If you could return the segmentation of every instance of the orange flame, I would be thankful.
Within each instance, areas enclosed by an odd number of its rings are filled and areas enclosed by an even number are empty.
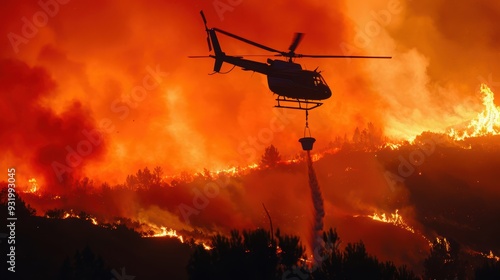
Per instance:
[[[172,238],[176,238],[180,240],[181,243],[184,243],[184,239],[183,236],[177,234],[176,230],[172,229],[167,229],[167,227],[162,227],[164,226],[160,227],[161,231],[161,232],[153,234],[151,237],[163,237],[167,236]]]
[[[203,242],[202,243],[202,244],[205,250],[211,250],[214,248],[208,245]]]
[[[65,211],[63,217],[62,215],[62,219],[72,218],[83,219],[79,215],[74,213],[73,210],[71,210],[68,212]],[[84,218],[85,220],[89,221],[94,225],[99,225],[99,223],[95,217],[88,216]]]
[[[149,225],[152,227],[150,228],[157,229],[153,231],[157,231],[155,234],[147,236],[147,235],[142,237],[167,237],[174,238],[178,239],[181,243],[184,243],[184,239],[185,239],[183,236],[178,234],[176,230],[172,229],[168,229],[167,227],[161,226],[159,232],[157,227],[153,225]],[[197,244],[201,244],[205,250],[210,250],[213,248],[212,247],[204,242],[199,240],[195,240],[194,243]]]
[[[374,213],[374,215],[368,215],[368,218],[369,217],[376,221],[392,224],[396,226],[404,229],[411,232],[411,233],[415,233],[414,229],[404,222],[403,217],[398,213],[399,209],[396,209],[395,213],[389,215],[392,215],[388,218],[384,212],[380,215]]]
[[[491,249],[488,255],[486,255],[487,258],[497,260],[495,261],[500,261],[500,257],[494,255]]]
[[[485,84],[481,84],[480,90],[483,96],[482,102],[484,106],[484,110],[478,114],[476,118],[470,121],[465,130],[459,131],[452,128],[448,133],[449,136],[456,140],[464,140],[465,138],[482,136],[491,135],[496,135],[500,134],[500,107],[497,107],[494,102],[494,94],[489,87]]]
[[[63,215],[62,219],[72,218],[76,218],[80,219],[80,216],[74,213],[72,212],[74,211],[69,211],[71,212],[65,212],[64,217]]]
[[[27,189],[22,192],[27,193],[37,194],[37,191],[39,191],[39,187],[36,179],[34,178],[32,178],[28,180],[29,185]],[[38,194],[39,196],[41,195],[39,194]]]
[[[436,237],[437,244],[438,243],[440,244],[444,243],[446,251],[447,252],[449,253],[450,251],[450,244],[445,237],[441,239],[441,238]]]

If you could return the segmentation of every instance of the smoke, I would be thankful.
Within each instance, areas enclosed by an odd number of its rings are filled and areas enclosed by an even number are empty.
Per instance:
[[[41,25],[26,33],[41,17],[32,17],[44,9],[36,1],[25,4],[10,0],[5,2],[1,11],[0,40],[2,59],[16,59],[32,67],[41,67],[57,86],[57,93],[39,101],[59,115],[77,101],[87,110],[80,111],[97,123],[112,123],[112,130],[104,135],[107,148],[103,153],[103,161],[85,165],[82,175],[113,183],[123,182],[125,176],[145,166],[161,165],[170,174],[188,170],[217,169],[231,165],[244,166],[257,161],[264,148],[273,143],[279,143],[283,156],[296,154],[293,141],[301,131],[300,112],[290,112],[276,124],[273,95],[269,90],[264,76],[236,69],[227,75],[206,75],[213,68],[213,60],[188,60],[187,55],[208,54],[203,26],[199,13],[203,8],[210,27],[217,27],[280,50],[286,50],[294,32],[305,32],[305,37],[297,49],[299,53],[370,55],[393,55],[393,60],[296,60],[307,69],[319,69],[333,91],[333,97],[311,113],[310,122],[316,136],[326,144],[337,136],[350,135],[354,129],[372,122],[390,137],[410,138],[426,130],[440,130],[463,121],[471,116],[471,110],[479,106],[476,89],[481,79],[496,81],[498,69],[495,39],[500,32],[496,23],[500,9],[498,4],[483,0],[478,2],[467,1],[457,4],[446,1],[415,1],[381,0],[362,4],[345,1],[286,3],[275,3],[260,1],[230,1],[225,10],[216,9],[212,1],[192,1],[176,2],[154,1],[125,5],[117,1],[95,2],[70,1],[62,6]],[[149,67],[158,67],[162,73],[169,73],[154,90],[148,91],[141,103],[133,101],[133,89],[141,85]],[[262,54],[261,50],[221,35],[221,46],[227,54]],[[15,45],[9,40],[13,33],[26,39]],[[29,137],[26,129],[19,137]],[[28,170],[35,177],[39,174],[34,170]],[[252,58],[264,62],[265,58]]]
[[[325,215],[325,211],[323,203],[323,199],[316,175],[310,153],[309,149],[307,152],[307,161],[309,181],[309,185],[311,190],[311,194],[314,208],[314,221],[312,229],[312,240],[310,240],[311,249],[314,253],[314,260],[316,264],[320,264],[321,260],[318,254],[321,249],[323,245],[322,235],[323,229],[323,219]]]
[[[42,67],[30,67],[22,61],[10,59],[0,60],[0,90],[6,101],[1,103],[2,117],[0,121],[0,146],[7,147],[7,152],[1,162],[3,166],[16,167],[21,182],[30,178],[36,173],[40,183],[51,188],[49,192],[62,193],[68,190],[63,188],[71,183],[71,179],[80,177],[86,164],[99,159],[105,151],[105,145],[100,137],[96,132],[96,127],[89,110],[78,101],[73,101],[57,113],[53,110],[44,106],[42,101],[52,98],[58,90],[57,84]]]
[[[127,175],[147,166],[161,165],[168,174],[223,168],[232,165],[244,166],[256,162],[265,147],[273,143],[282,143],[281,150],[283,155],[295,154],[295,145],[287,139],[296,139],[302,124],[294,121],[303,115],[297,112],[277,113],[273,108],[275,101],[264,76],[236,69],[227,75],[207,75],[213,67],[213,59],[188,59],[187,56],[208,54],[204,30],[199,11],[204,10],[210,27],[218,27],[275,48],[286,50],[295,32],[305,32],[306,36],[297,51],[308,53],[342,53],[338,46],[348,36],[350,23],[343,13],[344,1],[331,1],[326,4],[316,3],[297,3],[293,5],[260,1],[244,1],[220,14],[211,1],[185,1],[181,2],[155,1],[123,5],[120,1],[84,2],[75,0],[59,6],[43,25],[39,21],[45,11],[36,1],[21,5],[16,1],[6,1],[0,14],[3,23],[0,27],[1,58],[18,60],[32,67],[42,68],[57,87],[53,94],[39,101],[59,115],[74,102],[81,104],[86,118],[93,119],[97,127],[108,123],[109,132],[101,131],[107,148],[103,152],[103,161],[92,161],[86,157],[81,176],[89,176],[101,182],[121,183]],[[139,103],[134,98],[135,88],[142,85],[150,67],[166,73],[158,87],[147,92]],[[219,39],[226,54],[267,53],[254,47],[221,35]],[[328,139],[331,132],[319,113],[310,118],[318,118],[315,125]],[[305,61],[300,61],[306,69],[329,68],[326,61]],[[36,178],[41,176],[37,170],[24,170]],[[13,34],[26,39],[19,41],[9,41]],[[18,131],[18,137],[28,137],[29,131]],[[345,119],[337,128],[350,126]],[[348,72],[352,75],[358,67],[352,66]],[[230,70],[230,65],[224,65],[223,71]],[[264,62],[267,58],[252,58]],[[362,91],[353,87],[359,96]],[[360,118],[359,123],[365,123],[365,118]],[[40,188],[49,187],[40,182]],[[239,1],[227,1],[232,5]]]
[[[316,54],[391,55],[392,60],[295,60],[307,69],[319,69],[332,90],[333,96],[308,116],[319,150],[337,136],[350,138],[355,128],[371,122],[387,136],[409,138],[428,130],[438,131],[473,117],[482,105],[476,89],[484,79],[497,93],[500,79],[498,50],[500,2],[486,0],[454,2],[447,0],[430,1],[376,0],[368,3],[352,1],[304,1],[292,4],[282,1],[152,1],[123,4],[119,1],[68,1],[42,25],[30,29],[35,14],[43,10],[38,1],[6,0],[0,10],[0,91],[6,102],[0,102],[0,147],[4,153],[0,166],[16,166],[21,187],[31,176],[36,178],[42,191],[60,193],[66,190],[52,164],[58,162],[72,170],[57,166],[63,179],[89,177],[99,183],[122,184],[127,176],[145,167],[162,166],[166,175],[226,167],[233,165],[246,166],[257,161],[267,145],[273,144],[278,147],[284,159],[297,154],[296,140],[303,130],[303,112],[276,110],[264,76],[236,69],[227,75],[205,75],[213,69],[213,60],[188,60],[187,55],[208,55],[205,30],[198,12],[203,9],[210,27],[217,27],[280,50],[287,50],[294,32],[306,33],[296,52]],[[325,225],[337,227],[341,236],[350,241],[373,239],[375,245],[386,237],[386,231],[370,232],[371,221],[352,221],[352,214],[370,214],[381,209],[392,212],[397,208],[411,222],[412,215],[411,191],[405,187],[390,190],[384,177],[385,167],[374,155],[340,154],[335,158],[315,163],[315,170],[323,186]],[[300,171],[285,169],[253,174],[227,188],[190,218],[191,226],[213,230],[266,225],[268,219],[259,216],[263,201],[277,225],[285,232],[298,232],[305,238],[310,228],[304,213],[310,202],[302,196],[306,178]],[[184,221],[178,210],[178,204],[197,205],[193,200],[200,193],[192,188],[171,188],[168,197],[146,197],[138,203],[136,193],[111,196],[112,207],[92,201],[76,201],[82,208],[131,217],[140,216],[149,221],[157,214],[168,218],[153,221],[182,226]],[[228,55],[264,53],[251,46],[220,35],[221,46]],[[158,86],[136,98],[151,68],[159,74]],[[214,2],[229,3],[230,7],[222,13],[214,8]],[[91,146],[93,151],[85,156],[78,155],[78,144],[87,141],[93,145],[80,144],[80,152]],[[24,38],[14,48],[9,36],[12,32]],[[61,209],[65,202],[53,201]],[[153,202],[161,209],[147,206]],[[230,65],[224,65],[223,71],[230,70]],[[267,58],[251,58],[263,62]]]

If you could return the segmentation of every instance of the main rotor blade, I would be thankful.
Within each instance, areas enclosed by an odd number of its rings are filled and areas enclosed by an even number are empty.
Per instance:
[[[302,39],[304,34],[305,33],[295,33],[295,36],[289,48],[290,52],[293,53]]]
[[[200,13],[204,23],[205,26],[208,30],[207,25],[207,21],[203,12],[203,10],[201,10]]]
[[[233,38],[244,42],[257,47],[271,52],[282,53],[282,52],[270,47],[257,43],[239,36],[223,30],[217,28],[213,28],[213,30],[214,30],[221,33]]]
[[[244,57],[271,57],[276,55],[262,54],[236,54],[232,55],[234,54],[229,54],[229,56]],[[277,54],[276,56],[282,56]]]
[[[273,55],[255,54],[247,54],[239,55],[241,54],[237,54],[235,55],[226,55],[229,57],[243,58],[246,57],[272,57]],[[188,56],[188,58],[215,58],[215,56],[213,55],[195,55],[191,56]],[[275,55],[278,56],[283,56],[281,55]]]
[[[355,56],[335,55],[314,55],[300,54],[296,54],[295,57],[302,58],[359,58],[378,59],[390,59],[393,57],[389,56]]]

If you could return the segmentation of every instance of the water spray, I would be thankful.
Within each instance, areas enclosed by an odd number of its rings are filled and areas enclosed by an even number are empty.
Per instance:
[[[314,218],[311,237],[310,244],[313,254],[314,264],[318,266],[321,262],[321,256],[318,254],[322,251],[323,245],[322,235],[323,227],[323,219],[325,215],[323,199],[314,168],[310,152],[312,150],[315,139],[311,135],[308,123],[308,112],[306,109],[306,123],[304,131],[304,137],[299,139],[302,146],[303,150],[307,152],[307,159],[309,182],[314,209]]]

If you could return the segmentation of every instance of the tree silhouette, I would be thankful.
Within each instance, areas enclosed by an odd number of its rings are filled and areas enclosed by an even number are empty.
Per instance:
[[[15,216],[19,218],[25,218],[36,215],[36,210],[33,208],[28,204],[20,197],[18,193],[15,193],[14,202],[15,200]],[[0,205],[4,205],[6,207],[3,209],[8,209],[8,202],[9,192],[6,184],[5,183],[5,187],[0,189]],[[8,211],[2,211],[0,215],[0,217],[7,215]]]
[[[293,266],[293,265],[297,265],[297,260],[303,256],[305,252],[305,249],[300,242],[300,238],[296,236],[286,235],[282,236],[279,229],[278,229],[276,233],[276,237],[278,241],[279,251],[280,252],[279,256],[279,260],[283,268],[289,268]]]
[[[212,238],[213,250],[207,251],[201,246],[197,246],[188,264],[189,279],[276,279],[276,269],[278,265],[278,258],[276,254],[276,243],[270,238],[270,232],[260,229],[253,231],[245,231],[241,234],[239,231],[233,230],[229,238],[218,234]]]
[[[280,162],[281,158],[281,157],[277,149],[274,145],[271,145],[266,148],[264,153],[261,158],[261,165],[264,167],[274,167]]]
[[[426,278],[439,280],[450,279],[465,279],[465,264],[459,259],[460,245],[452,239],[448,240],[445,238],[437,238],[433,243],[430,254],[424,261],[425,275]]]
[[[360,145],[362,139],[361,138],[361,134],[359,128],[360,127],[356,127],[356,128],[353,135],[352,140],[353,144],[357,146]]]
[[[49,218],[62,219],[64,217],[65,211],[62,209],[51,209],[46,211],[45,216]]]
[[[88,279],[103,280],[108,280],[114,278],[110,271],[110,269],[106,268],[103,261],[100,257],[96,257],[94,253],[91,251],[90,247],[86,246],[82,252],[77,251],[72,259],[68,258],[65,259],[61,268],[59,276],[59,280],[84,280]]]
[[[127,176],[126,180],[126,184],[129,188],[134,189],[147,189],[153,186],[160,186],[162,181],[163,173],[163,169],[157,165],[152,172],[146,166],[143,170],[139,169],[135,175],[133,174]]]
[[[347,245],[344,251],[339,249],[340,240],[335,230],[330,230],[323,233],[324,247],[322,252],[314,252],[321,257],[322,265],[317,267],[307,265],[307,260],[304,254],[305,249],[300,242],[300,238],[296,236],[281,235],[279,228],[276,232],[276,239],[271,238],[270,232],[260,229],[252,231],[243,231],[243,235],[236,231],[232,231],[230,238],[218,234],[212,238],[213,249],[208,251],[201,246],[197,246],[189,262],[188,269],[189,279],[290,279],[317,279],[402,279],[415,280],[419,278],[405,266],[397,267],[391,262],[381,262],[375,257],[368,254],[362,242]]]
[[[500,279],[500,261],[491,260],[487,260],[483,265],[484,266],[478,267],[475,271],[475,279],[478,280],[489,280]]]

